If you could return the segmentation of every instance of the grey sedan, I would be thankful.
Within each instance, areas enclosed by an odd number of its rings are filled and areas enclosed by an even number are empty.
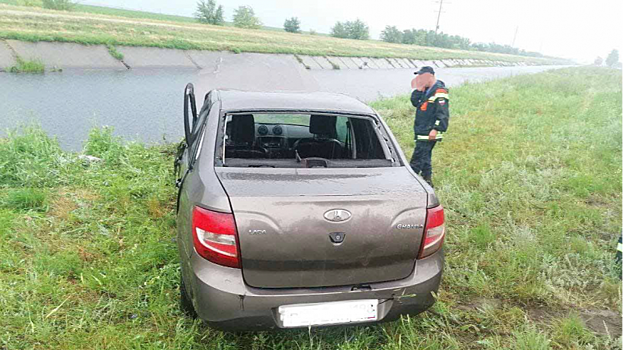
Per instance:
[[[444,261],[442,247],[445,235],[444,212],[433,190],[411,170],[391,131],[375,111],[360,101],[342,95],[323,93],[274,93],[213,90],[206,95],[203,106],[197,114],[193,89],[189,83],[185,91],[185,140],[180,147],[176,163],[178,177],[177,230],[181,269],[181,302],[184,310],[219,328],[233,330],[288,328],[370,323],[397,319],[402,314],[414,315],[431,307],[440,283]]]

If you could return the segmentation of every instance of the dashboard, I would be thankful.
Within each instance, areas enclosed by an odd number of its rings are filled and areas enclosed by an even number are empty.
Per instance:
[[[284,124],[260,123],[256,123],[255,127],[256,129],[256,137],[271,137],[294,138],[298,139],[301,138],[309,138],[314,136],[309,131],[309,127],[304,125]]]
[[[293,146],[296,141],[303,138],[312,138],[315,136],[309,132],[309,127],[304,125],[284,124],[262,123],[256,123],[255,127],[256,131],[256,139],[258,144],[262,147],[267,149],[270,158],[288,157],[293,156]]]

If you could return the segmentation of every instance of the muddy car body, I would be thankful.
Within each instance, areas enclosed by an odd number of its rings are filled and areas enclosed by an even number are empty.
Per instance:
[[[181,265],[181,297],[183,307],[216,327],[235,330],[266,329],[349,324],[394,320],[402,314],[418,314],[432,305],[442,275],[444,227],[443,209],[429,186],[412,172],[388,127],[374,110],[357,100],[345,96],[325,93],[264,93],[214,90],[207,94],[199,114],[194,112],[194,95],[190,86],[185,91],[185,120],[186,146],[181,148],[176,163],[179,167],[177,216],[178,242]]]

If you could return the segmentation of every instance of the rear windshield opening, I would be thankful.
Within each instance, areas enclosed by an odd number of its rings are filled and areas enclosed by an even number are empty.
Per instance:
[[[381,167],[392,166],[392,161],[383,147],[371,118],[314,114],[280,114],[258,113],[256,114],[244,114],[228,115],[226,121],[224,147],[224,165],[238,167]]]

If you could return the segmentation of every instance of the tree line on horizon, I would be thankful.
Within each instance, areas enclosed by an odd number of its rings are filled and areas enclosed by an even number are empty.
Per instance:
[[[201,23],[216,25],[225,25],[223,5],[217,5],[215,0],[200,0],[197,4],[197,8],[195,14],[195,18]],[[258,29],[263,25],[260,19],[256,16],[252,7],[248,6],[240,6],[234,10],[233,21],[234,26],[242,28],[253,29]]]
[[[605,61],[605,64],[610,67],[621,67],[621,63],[619,61],[619,53],[617,49],[613,49],[608,55]],[[602,57],[598,56],[594,61],[594,65],[598,66],[602,66],[604,63],[604,61]]]
[[[437,34],[434,30],[414,29],[399,30],[396,26],[391,26],[387,25],[381,33],[381,40],[386,42],[407,44],[454,49],[491,52],[536,57],[544,57],[541,53],[528,51],[507,45],[503,45],[494,43],[472,43],[470,39],[457,35],[449,35],[442,32]]]
[[[380,39],[384,42],[454,49],[489,52],[535,57],[544,57],[541,53],[528,51],[507,45],[492,43],[472,43],[470,39],[457,35],[450,35],[442,32],[437,34],[434,30],[416,29],[399,30],[396,26],[387,25],[381,33]],[[336,22],[332,28],[330,35],[337,38],[343,38],[359,40],[370,40],[369,26],[359,18],[353,21]],[[200,0],[197,4],[197,9],[195,16],[199,22],[215,25],[221,25],[225,24],[222,4],[217,6],[216,0]],[[253,9],[249,6],[241,6],[234,10],[233,23],[235,27],[255,29],[262,27],[262,22],[255,14]],[[297,17],[292,17],[285,20],[283,27],[286,32],[295,33],[302,33],[300,26],[301,22]],[[310,30],[310,34],[314,35],[316,31]]]

